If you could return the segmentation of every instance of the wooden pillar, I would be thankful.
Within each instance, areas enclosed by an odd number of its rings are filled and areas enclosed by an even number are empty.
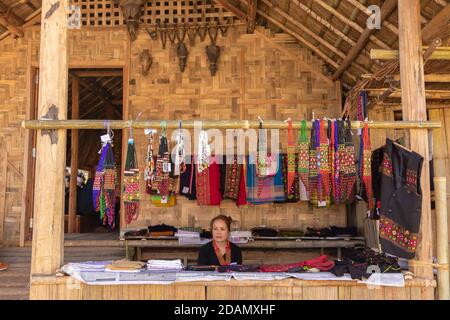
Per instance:
[[[71,139],[71,166],[70,185],[69,208],[68,231],[69,233],[73,233],[77,232],[76,227],[77,194],[77,182],[78,162],[79,138],[77,129],[73,129]],[[72,119],[79,119],[79,79],[75,77],[72,77]]]
[[[64,174],[66,158],[66,130],[48,131],[38,130],[37,135],[36,158],[36,177],[34,211],[35,215],[32,248],[31,275],[50,275],[60,268],[63,262],[64,183]],[[42,0],[42,7],[40,50],[40,79],[38,112],[37,117],[41,118],[45,117],[63,119],[67,118],[67,87],[68,82],[67,43],[67,14],[68,0],[61,0],[57,2],[49,0]]]
[[[425,93],[424,72],[424,66],[422,52],[421,48],[422,44],[421,23],[420,6],[420,0],[398,0],[399,20],[399,38],[400,68],[402,95],[402,108],[404,120],[427,120]],[[412,129],[410,132],[410,148],[424,157],[424,160],[421,177],[422,199],[422,213],[419,239],[420,243],[417,251],[416,260],[428,262],[432,262],[432,236],[431,213],[430,186],[428,130],[420,129]],[[432,266],[415,266],[413,271],[417,277],[429,279],[433,279]],[[429,298],[433,298],[433,293],[431,290]]]
[[[435,193],[436,215],[437,251],[438,263],[448,267],[446,268],[438,268],[438,294],[439,300],[449,300],[450,298],[448,259],[449,250],[447,220],[447,210],[446,181],[446,177],[434,177]]]

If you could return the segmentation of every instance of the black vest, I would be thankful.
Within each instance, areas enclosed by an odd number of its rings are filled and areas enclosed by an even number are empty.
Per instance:
[[[381,204],[380,225],[379,230],[381,247],[384,252],[403,258],[410,259],[414,258],[418,243],[418,236],[420,224],[422,203],[422,197],[420,183],[420,177],[423,161],[423,157],[415,152],[411,152],[402,148],[397,145],[390,139],[386,139],[386,144],[384,150],[384,156],[381,171]]]

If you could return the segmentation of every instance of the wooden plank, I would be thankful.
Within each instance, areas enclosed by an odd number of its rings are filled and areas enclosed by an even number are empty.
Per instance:
[[[35,196],[35,219],[33,240],[31,270],[33,275],[42,274],[53,274],[61,267],[63,260],[63,229],[64,207],[64,180],[66,145],[66,130],[58,130],[55,134],[57,141],[51,141],[49,135],[42,135],[42,132],[38,132],[37,141],[37,150]],[[42,117],[47,114],[51,107],[57,108],[57,118],[62,119],[67,119],[68,56],[67,43],[67,18],[66,9],[68,5],[68,0],[60,0],[56,10],[51,9],[52,4],[48,1],[44,1],[42,5],[42,20],[40,58],[40,79],[38,117]]]
[[[423,43],[427,44],[431,42],[436,38],[442,37],[443,30],[448,32],[448,24],[450,20],[450,4],[447,3],[446,7],[445,7],[424,27],[422,31],[422,35]]]
[[[339,296],[338,288],[337,286],[315,287],[309,286],[311,287],[303,287],[303,299],[306,300],[338,300]]]
[[[370,58],[374,60],[394,60],[398,59],[400,54],[398,50],[373,49],[370,52]],[[448,47],[438,47],[431,55],[428,60],[450,60],[450,48]],[[424,53],[427,47],[423,47]]]
[[[399,40],[400,62],[400,69],[402,93],[402,104],[403,116],[405,120],[427,120],[427,115],[425,95],[424,70],[423,59],[420,51],[416,49],[421,47],[422,43],[420,16],[420,0],[399,0],[398,6],[399,12]],[[421,222],[419,240],[419,246],[417,250],[416,259],[421,261],[432,262],[431,200],[430,195],[429,155],[428,136],[428,131],[421,129],[414,129],[410,131],[410,148],[424,157],[420,184],[422,191],[422,205]],[[433,274],[431,266],[429,267],[414,267],[413,271],[417,277],[428,279],[433,279]]]
[[[79,139],[79,134],[77,129],[73,129],[71,137],[71,163],[69,199],[68,226],[68,232],[71,233],[79,232],[79,230],[76,230],[77,198],[77,181],[78,165]],[[79,119],[79,78],[73,76],[72,81],[72,94],[71,98],[72,114],[72,119]]]

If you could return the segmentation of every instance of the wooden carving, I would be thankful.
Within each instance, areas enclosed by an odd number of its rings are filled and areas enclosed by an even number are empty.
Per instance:
[[[144,49],[140,55],[141,71],[143,76],[147,76],[152,64],[153,60],[153,59],[148,49]]]
[[[215,28],[210,27],[208,31],[211,42],[211,44],[210,45],[206,47],[206,51],[208,59],[210,63],[210,66],[211,76],[213,76],[216,74],[218,67],[218,61],[220,54],[220,49],[221,48],[216,45],[216,41],[218,32],[218,28],[219,27]]]
[[[179,30],[176,30],[176,36],[178,40],[177,52],[179,60],[180,72],[184,72],[187,62],[188,51],[184,41],[186,34],[186,28],[183,27],[181,30],[181,36]]]
[[[145,1],[143,0],[114,0],[115,4],[120,4],[127,26],[130,36],[132,41],[136,40],[136,34],[140,23],[141,11],[144,5]]]

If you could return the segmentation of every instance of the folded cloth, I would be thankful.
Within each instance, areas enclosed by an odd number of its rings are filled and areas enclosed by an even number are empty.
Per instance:
[[[130,271],[139,270],[143,268],[146,264],[145,262],[136,261],[120,260],[116,260],[118,261],[114,261],[106,266],[106,269],[118,271]]]
[[[287,272],[295,267],[303,267],[316,268],[322,271],[327,271],[333,268],[335,264],[334,261],[328,259],[327,255],[323,255],[314,259],[306,260],[302,262],[295,263],[289,264],[264,265],[260,267],[261,272]]]
[[[188,266],[183,270],[186,271],[217,271],[215,270],[219,267],[215,266],[195,266],[191,265],[193,266]]]
[[[164,272],[172,271],[176,272],[183,269],[183,264],[182,264],[180,259],[176,259],[174,260],[148,260],[147,265],[147,270],[151,271],[155,271]]]
[[[366,263],[354,263],[347,261],[336,261],[334,267],[329,271],[332,273],[336,276],[339,277],[344,276],[345,273],[351,274],[350,275],[352,279],[357,279],[361,280],[364,278],[369,278],[370,274],[368,273],[367,272],[368,268],[368,264]]]
[[[154,237],[169,236],[174,236],[175,233],[172,231],[154,231],[150,232],[150,237]]]
[[[150,226],[148,227],[148,231],[151,232],[160,232],[171,231],[174,233],[178,231],[178,229],[172,226],[163,224],[159,224],[161,225]]]
[[[294,229],[282,229],[278,231],[278,236],[283,237],[302,237],[304,234],[304,232],[300,230]]]
[[[200,235],[201,238],[208,239],[212,239],[212,235],[211,231],[204,230]]]
[[[218,272],[259,272],[260,267],[257,265],[224,265],[217,268]]]
[[[256,227],[251,229],[252,233],[253,236],[266,237],[276,237],[278,236],[278,232],[274,229],[265,227]]]
[[[203,228],[199,227],[182,227],[178,228],[178,231],[182,230],[183,231],[188,231],[200,233],[203,231]]]
[[[251,238],[252,236],[252,232],[250,231],[233,231],[230,233],[230,237],[245,238]]]
[[[148,236],[148,230],[146,229],[142,229],[140,230],[135,230],[129,231],[125,233],[125,237],[143,237]]]
[[[190,238],[200,238],[200,234],[199,232],[187,231],[182,230],[178,230],[178,231],[176,234],[175,232],[175,236],[181,238],[179,237]]]

